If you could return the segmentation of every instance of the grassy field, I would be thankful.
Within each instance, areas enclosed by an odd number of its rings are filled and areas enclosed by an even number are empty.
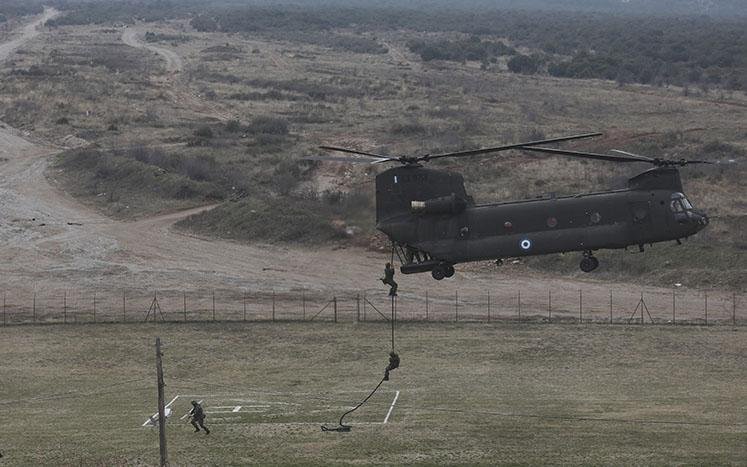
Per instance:
[[[0,444],[3,464],[154,465],[158,460],[157,430],[140,426],[155,410],[154,338],[162,336],[167,400],[179,394],[167,432],[172,465],[235,465],[251,463],[366,464],[432,463],[467,464],[523,463],[612,464],[741,464],[747,459],[747,381],[745,328],[531,325],[515,323],[485,324],[405,323],[399,328],[397,346],[403,364],[366,406],[345,420],[354,426],[351,433],[322,433],[320,424],[335,424],[341,413],[361,399],[378,381],[387,362],[389,331],[385,324],[278,323],[40,326],[0,329],[0,398],[6,426]],[[211,435],[192,433],[190,425],[177,419],[186,412],[191,397],[205,400],[207,414]],[[396,391],[401,393],[387,424],[382,424]]]

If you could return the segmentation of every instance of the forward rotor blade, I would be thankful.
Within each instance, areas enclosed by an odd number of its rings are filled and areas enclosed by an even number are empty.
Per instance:
[[[614,149],[613,149],[609,151],[613,152],[628,156],[638,158],[640,158],[653,159],[647,156],[644,156],[626,151]]]
[[[333,156],[313,155],[311,156],[306,156],[301,158],[301,160],[318,161],[326,161],[363,164],[375,164],[388,161],[391,159],[368,159],[352,157],[338,156]]]
[[[584,152],[566,150],[550,148],[536,147],[520,147],[521,150],[547,153],[551,154],[555,154],[588,159],[602,160],[616,162],[643,162],[656,164],[657,160],[641,156],[637,156],[633,157],[629,156],[617,156],[613,155]]]
[[[360,155],[370,157],[378,159],[391,160],[397,160],[399,159],[383,155],[371,153],[344,148],[329,146],[319,146],[320,150],[321,149],[336,151],[351,154]]]
[[[602,135],[602,133],[592,133],[555,138],[507,145],[495,147],[464,151],[433,155],[428,155],[417,158],[418,161],[422,160],[425,161],[448,157],[462,157],[504,151],[512,149],[517,149],[529,146],[533,146],[543,144],[547,144],[572,140],[588,138]]]

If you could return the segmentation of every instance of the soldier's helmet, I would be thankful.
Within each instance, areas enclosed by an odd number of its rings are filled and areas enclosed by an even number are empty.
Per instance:
[[[195,406],[198,404],[197,401],[193,400],[192,399],[191,403],[194,407]]]

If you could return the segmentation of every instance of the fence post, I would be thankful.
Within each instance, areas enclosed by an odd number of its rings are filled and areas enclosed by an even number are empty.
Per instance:
[[[36,291],[34,291],[33,298],[32,313],[33,319],[33,323],[36,323]]]
[[[215,291],[213,288],[212,293],[212,320],[215,321],[216,319],[215,300]]]
[[[337,323],[337,310],[338,312],[337,305],[337,299],[335,295],[333,298],[334,322]]]
[[[425,308],[426,314],[426,321],[430,320],[429,319],[429,301],[428,290],[426,290],[425,293],[425,304],[426,310]]]
[[[708,298],[707,291],[708,290],[704,291],[704,302],[705,322],[706,327],[708,324]]]
[[[582,314],[583,309],[582,304],[583,304],[582,297],[582,289],[579,289],[579,324],[582,324],[583,321]]]
[[[356,322],[360,322],[361,315],[361,311],[360,307],[361,303],[360,297],[360,293],[357,293],[356,298],[356,309],[357,313]]]
[[[455,290],[455,322],[458,322],[458,316],[459,318],[458,311],[458,290]]]
[[[676,293],[674,288],[672,291],[672,324],[675,325],[676,323]]]
[[[363,321],[366,322],[367,318],[367,303],[366,305],[367,300],[367,296],[365,290],[363,293]]]
[[[272,321],[274,322],[276,318],[276,301],[275,292],[273,288],[272,293]]]
[[[736,292],[733,292],[733,309],[732,311],[733,325],[736,326]]]
[[[521,291],[519,290],[517,295],[518,307],[518,316],[520,320],[521,318]]]
[[[491,320],[491,312],[490,293],[488,289],[487,294],[487,319],[489,323]]]
[[[551,289],[548,289],[548,322],[551,322],[552,316],[552,300]]]
[[[67,307],[66,294],[66,290],[64,291],[63,304],[63,323],[66,324],[67,322]]]
[[[243,321],[246,321],[247,303],[246,304],[247,298],[247,294],[245,289],[243,292]]]
[[[187,315],[186,296],[186,291],[183,290],[183,314],[184,322],[188,321],[187,320]]]
[[[610,305],[609,309],[610,313],[610,319],[609,323],[612,324],[613,322],[613,296],[612,289],[610,289]]]
[[[96,294],[94,291],[93,300],[93,322],[96,323]]]
[[[302,306],[303,320],[307,319],[306,318],[306,302],[305,289],[306,288],[302,289]],[[365,319],[365,302],[364,304],[364,321]]]

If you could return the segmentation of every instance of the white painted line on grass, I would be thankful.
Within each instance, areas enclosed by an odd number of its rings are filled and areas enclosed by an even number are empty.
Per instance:
[[[386,416],[383,422],[384,424],[388,423],[388,420],[391,414],[399,396],[400,392],[401,391],[397,391]]]

